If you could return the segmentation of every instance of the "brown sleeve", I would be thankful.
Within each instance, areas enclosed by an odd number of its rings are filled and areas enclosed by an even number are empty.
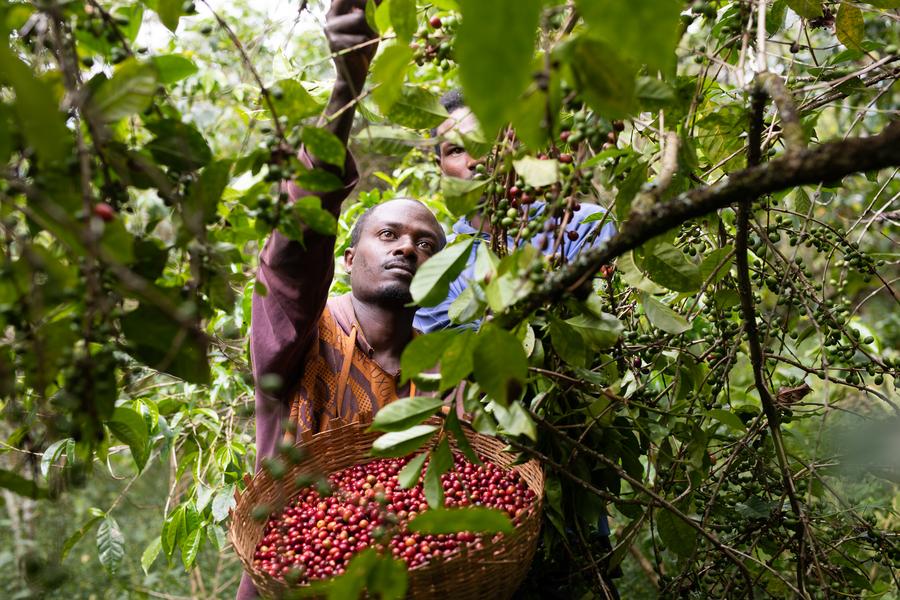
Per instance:
[[[316,336],[316,324],[325,306],[334,271],[334,236],[326,236],[307,230],[304,234],[302,244],[274,231],[261,252],[257,279],[265,288],[265,294],[253,293],[250,350],[254,378],[256,382],[256,413],[257,469],[260,459],[273,453],[277,440],[281,435],[281,421],[289,415],[288,400],[302,370],[302,360]],[[355,163],[349,154],[343,179],[344,187],[339,190],[319,195],[323,206],[337,217],[342,202],[354,187],[358,179]],[[276,392],[262,392],[259,383],[268,374],[282,383]],[[291,182],[286,187],[291,200],[312,194],[300,189]],[[308,165],[312,164],[309,156],[303,153],[300,159]]]

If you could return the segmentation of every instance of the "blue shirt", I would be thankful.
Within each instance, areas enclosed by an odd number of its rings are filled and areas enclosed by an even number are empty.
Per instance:
[[[451,327],[448,311],[452,303],[469,285],[474,278],[474,265],[478,244],[489,239],[488,233],[483,233],[475,240],[466,266],[458,278],[451,283],[447,297],[437,306],[420,308],[417,312],[414,321],[414,328],[426,333]],[[578,254],[589,236],[599,224],[599,221],[582,223],[588,216],[604,212],[603,208],[593,204],[583,203],[578,211],[574,212],[567,229],[577,231],[578,237],[571,241],[567,236],[563,237],[563,251],[570,263]],[[448,243],[460,235],[475,235],[479,233],[464,216],[455,223],[448,238]],[[616,233],[613,223],[607,221],[600,232],[591,243],[592,247],[606,241]],[[535,217],[541,214],[547,209],[543,202],[535,202],[530,208],[535,211]],[[527,241],[538,248],[539,239],[544,234],[540,233]],[[543,252],[547,256],[554,251],[551,243]]]

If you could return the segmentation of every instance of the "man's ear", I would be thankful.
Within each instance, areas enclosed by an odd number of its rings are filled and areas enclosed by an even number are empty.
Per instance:
[[[348,274],[352,273],[351,272],[353,259],[355,255],[355,248],[349,247],[345,250],[344,255],[345,269]]]

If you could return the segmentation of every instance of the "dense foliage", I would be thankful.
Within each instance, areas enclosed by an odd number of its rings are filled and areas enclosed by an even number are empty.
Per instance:
[[[305,228],[337,233],[340,257],[354,219],[367,207],[398,194],[421,198],[448,224],[483,205],[495,240],[540,237],[543,247],[558,248],[570,233],[527,212],[538,198],[565,224],[579,203],[600,203],[620,234],[570,265],[525,246],[480,245],[474,283],[450,308],[454,322],[482,325],[419,337],[403,358],[403,376],[446,393],[467,381],[465,407],[478,431],[505,436],[514,452],[543,461],[548,473],[546,524],[530,591],[537,597],[598,597],[598,563],[622,564],[624,597],[895,597],[899,562],[896,370],[900,365],[896,233],[900,136],[896,124],[900,1],[575,0],[384,0],[366,11],[381,38],[350,148],[360,165],[363,180],[337,223],[313,197],[289,206],[276,186],[287,177],[316,192],[339,184],[329,171],[304,169],[293,156],[302,143],[323,162],[342,164],[345,150],[317,121],[334,75],[322,30],[324,2],[266,3],[163,0],[0,1],[0,213],[3,237],[0,288],[0,486],[3,490],[4,586],[13,595],[168,593],[225,598],[235,590],[240,566],[225,548],[226,515],[253,462],[253,385],[245,350],[257,250],[273,228],[300,239]],[[429,130],[447,118],[437,94],[460,85],[482,128],[457,142],[487,161],[474,182],[440,177]],[[412,291],[422,305],[440,302],[473,242],[463,236],[419,270]],[[428,412],[411,406],[397,421],[419,427],[398,436],[407,452],[456,431],[455,423],[425,431]],[[606,556],[596,528],[604,510],[611,514],[614,550]],[[76,572],[78,562],[103,565],[109,575]],[[424,373],[440,361],[440,376]],[[339,273],[333,289],[347,291]]]

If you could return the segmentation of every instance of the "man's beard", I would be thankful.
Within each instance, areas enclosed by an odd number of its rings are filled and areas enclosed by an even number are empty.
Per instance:
[[[376,291],[372,299],[375,304],[386,307],[398,308],[405,307],[413,302],[409,287],[401,284],[391,284]]]

